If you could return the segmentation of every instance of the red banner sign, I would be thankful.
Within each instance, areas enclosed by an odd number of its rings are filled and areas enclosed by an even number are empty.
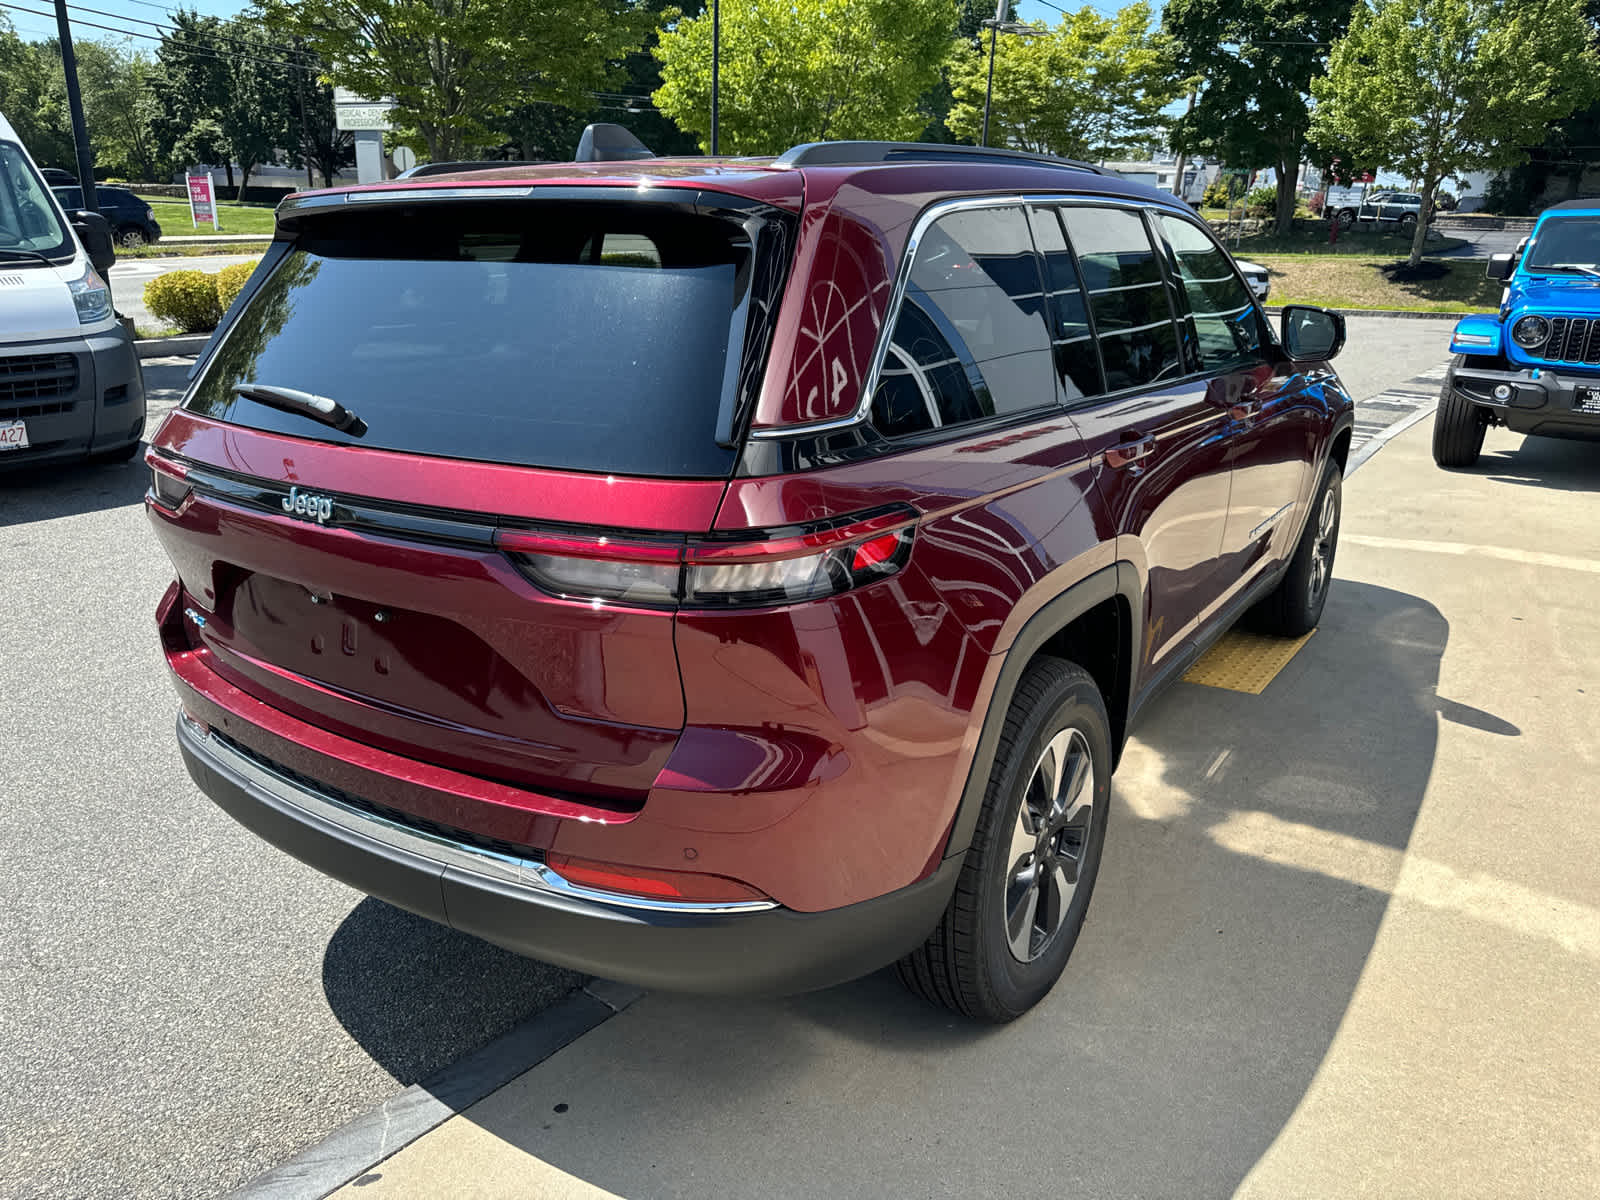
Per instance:
[[[212,178],[207,174],[190,174],[186,177],[188,194],[191,211],[192,225],[196,227],[203,222],[212,224],[214,230],[220,231],[220,224]]]

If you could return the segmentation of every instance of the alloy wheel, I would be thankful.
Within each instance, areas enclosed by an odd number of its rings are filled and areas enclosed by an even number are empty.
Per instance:
[[[1312,548],[1309,577],[1309,590],[1311,602],[1315,603],[1329,584],[1333,557],[1338,507],[1335,491],[1331,488],[1325,491],[1318,513]]]
[[[1013,831],[1005,900],[1006,933],[1012,954],[1019,962],[1030,962],[1044,954],[1060,931],[1078,886],[1080,870],[1094,816],[1095,777],[1091,752],[1084,734],[1074,727],[1058,731],[1047,743],[1028,780]]]

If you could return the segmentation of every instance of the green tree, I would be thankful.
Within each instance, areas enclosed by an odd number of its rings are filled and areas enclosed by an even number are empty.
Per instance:
[[[644,41],[649,13],[627,0],[261,0],[268,23],[281,35],[298,36],[327,63],[328,80],[364,96],[395,98],[395,124],[414,129],[435,162],[465,157],[469,149],[502,141],[490,124],[504,113],[536,100],[581,106],[612,77],[615,62]]]
[[[153,132],[161,157],[182,168],[200,164],[223,164],[228,185],[234,185],[231,150],[222,127],[221,115],[228,102],[230,82],[229,59],[222,51],[229,45],[220,38],[224,22],[217,18],[179,9],[170,17],[173,28],[157,48],[153,85],[163,101],[162,112],[153,123]]]
[[[98,164],[124,176],[144,180],[157,180],[159,153],[153,126],[161,110],[149,84],[153,66],[147,57],[111,40],[75,42],[75,51],[86,123]],[[64,106],[65,82],[57,55],[56,63]]]
[[[1145,149],[1154,138],[1162,109],[1182,91],[1163,37],[1152,32],[1152,10],[1141,0],[1109,16],[1086,7],[1065,17],[1044,37],[1002,34],[996,48],[990,127],[990,143],[1078,158],[1111,158]],[[977,49],[958,47],[952,72],[953,105],[946,123],[954,134],[976,142],[981,136],[988,71],[987,41]]]
[[[1412,266],[1420,261],[1434,193],[1448,176],[1510,164],[1526,156],[1525,146],[1541,139],[1549,122],[1570,115],[1597,95],[1595,36],[1579,0],[1377,0],[1357,6],[1348,34],[1333,47],[1327,75],[1312,85],[1317,104],[1310,136],[1324,147],[1337,147],[1388,166],[1420,182],[1424,202],[1409,255]]]
[[[290,122],[296,70],[288,66],[279,42],[270,35],[259,19],[246,15],[224,22],[216,37],[226,54],[226,77],[221,107],[217,119],[225,145],[241,171],[239,196],[243,197],[251,172],[259,165],[273,162],[279,149],[291,145]]]
[[[1309,91],[1311,80],[1323,70],[1330,44],[1348,28],[1352,0],[1170,0],[1163,11],[1163,29],[1172,39],[1177,77],[1197,80],[1194,110],[1174,121],[1169,135],[1174,148],[1188,154],[1203,154],[1237,168],[1273,167],[1277,178],[1276,225],[1285,234],[1292,224],[1300,164],[1306,153],[1310,118]]]
[[[987,47],[988,41],[983,22],[993,19],[996,5],[988,0],[957,0],[956,46],[948,60],[941,65],[939,78],[919,99],[917,107],[926,120],[926,126],[919,140],[937,143],[957,143],[963,140],[948,127],[949,113],[955,102],[953,91],[953,67],[960,58],[961,47],[976,49]],[[1008,0],[1001,20],[1010,21],[1015,19],[1014,4]]]
[[[956,25],[956,0],[724,0],[721,11],[719,151],[734,154],[776,153],[803,142],[855,138],[909,139],[918,136],[928,121],[917,109],[918,100],[937,80]],[[681,19],[661,36],[656,52],[664,81],[653,97],[657,108],[709,145],[712,21],[705,15]]]
[[[0,108],[32,155],[41,165],[61,167],[76,173],[77,167],[63,90],[54,85],[60,72],[60,59],[53,43],[28,43],[19,38],[0,13]]]

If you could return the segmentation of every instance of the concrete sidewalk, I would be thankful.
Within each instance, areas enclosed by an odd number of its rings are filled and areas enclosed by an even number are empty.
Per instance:
[[[1591,447],[1491,433],[1484,463],[1474,472],[1442,473],[1429,460],[1427,421],[1397,438],[1349,480],[1337,584],[1321,628],[1260,697],[1180,683],[1142,724],[1116,778],[1117,803],[1091,918],[1063,981],[1035,1013],[1002,1030],[974,1027],[914,1000],[886,975],[786,1002],[742,1003],[651,994],[355,1180],[340,1196],[780,1196],[1391,1197],[1600,1195],[1600,820],[1600,459]]]

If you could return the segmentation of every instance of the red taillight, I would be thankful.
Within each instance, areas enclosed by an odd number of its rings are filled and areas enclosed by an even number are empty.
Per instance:
[[[737,903],[767,900],[768,896],[754,888],[724,876],[609,864],[553,853],[546,856],[546,864],[569,883],[590,889],[671,901]]]
[[[187,467],[183,464],[161,456],[153,448],[145,455],[145,462],[151,469],[152,481],[149,495],[162,509],[176,513],[190,494],[191,488],[187,478]]]
[[[897,572],[909,558],[917,513],[898,507],[808,527],[726,539],[660,540],[505,529],[496,534],[497,544],[535,584],[563,598],[663,608],[684,607],[712,608],[790,604],[836,594]]]

